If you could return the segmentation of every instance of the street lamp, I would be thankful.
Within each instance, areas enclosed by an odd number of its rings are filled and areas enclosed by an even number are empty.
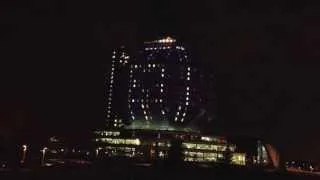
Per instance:
[[[42,152],[41,165],[44,166],[44,162],[46,150],[49,148],[45,147],[41,150],[40,151]]]
[[[27,151],[27,147],[28,148],[26,144],[22,145],[22,157],[20,163],[24,163],[25,161]]]

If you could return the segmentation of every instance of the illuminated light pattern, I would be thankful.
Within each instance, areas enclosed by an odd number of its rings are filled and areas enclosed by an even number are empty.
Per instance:
[[[233,153],[232,155],[231,162],[232,164],[245,166],[246,164],[246,154],[244,153]]]
[[[120,132],[118,131],[96,131],[93,133],[103,136],[119,136],[120,134]]]
[[[218,160],[218,159],[222,159],[224,157],[223,154],[219,153],[209,152],[204,152],[188,151],[184,151],[184,161],[195,162],[214,162]]]
[[[130,61],[130,57],[124,48],[125,47],[122,47],[112,52],[112,56],[111,70],[110,75],[107,75],[106,80],[106,88],[107,86],[106,95],[106,106],[105,108],[107,124],[109,127],[113,127],[118,128],[123,126],[124,124],[123,119],[126,119],[127,115],[127,114],[123,113],[120,109],[122,103],[118,104],[120,102],[122,102],[123,96],[123,94],[120,94],[120,89],[126,89],[127,85],[122,82],[123,80],[127,78],[125,74],[121,73],[128,68]]]
[[[138,139],[130,139],[114,138],[97,138],[96,141],[99,142],[103,142],[111,144],[116,144],[131,145],[140,145],[140,140]]]

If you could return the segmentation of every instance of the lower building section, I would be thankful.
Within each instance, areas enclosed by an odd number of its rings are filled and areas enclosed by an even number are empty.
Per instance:
[[[268,149],[260,140],[252,140],[248,143],[245,141],[235,141],[222,137],[208,135],[204,135],[198,132],[172,131],[136,130],[123,130],[119,131],[95,131],[96,136],[94,140],[96,148],[96,159],[123,158],[130,160],[142,162],[150,162],[170,160],[178,161],[186,163],[199,164],[225,164],[252,167],[271,167],[275,168],[278,163],[279,159],[274,158],[275,150],[270,153],[268,151],[272,145],[267,145]],[[247,146],[246,144],[252,144]]]

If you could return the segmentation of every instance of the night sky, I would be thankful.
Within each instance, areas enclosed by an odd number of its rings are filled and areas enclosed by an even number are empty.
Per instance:
[[[33,140],[57,134],[74,137],[83,136],[92,129],[104,124],[104,74],[107,72],[112,48],[123,44],[133,48],[144,40],[153,39],[163,35],[172,35],[187,46],[193,61],[199,66],[211,71],[216,75],[217,92],[217,119],[210,128],[215,132],[231,135],[238,135],[263,138],[273,143],[283,152],[283,158],[320,160],[319,125],[320,116],[319,55],[319,36],[320,28],[317,17],[319,10],[315,4],[291,1],[270,1],[263,3],[254,0],[248,1],[233,1],[227,0],[186,2],[182,0],[176,1],[138,1],[116,1],[116,3],[108,3],[104,1],[86,2],[54,0],[14,1],[1,1],[0,12],[1,27],[0,42],[1,53],[0,78],[0,135],[13,139]]]

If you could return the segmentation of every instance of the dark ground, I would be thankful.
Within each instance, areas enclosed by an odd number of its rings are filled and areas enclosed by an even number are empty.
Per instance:
[[[164,168],[159,169],[144,167],[128,167],[116,168],[111,166],[109,167],[80,167],[46,168],[42,168],[37,170],[13,172],[0,172],[0,180],[13,179],[17,179],[21,180],[30,179],[38,180],[42,179],[51,180],[71,179],[78,180],[104,179],[131,180],[174,180],[183,179],[187,180],[198,179],[196,180],[205,179],[242,179],[251,180],[249,179],[270,180],[268,179],[277,180],[312,180],[319,179],[319,176],[303,175],[290,174],[285,172],[272,172],[250,171],[243,169],[217,168],[212,169],[200,168],[187,168],[183,169],[179,168],[164,169]]]

